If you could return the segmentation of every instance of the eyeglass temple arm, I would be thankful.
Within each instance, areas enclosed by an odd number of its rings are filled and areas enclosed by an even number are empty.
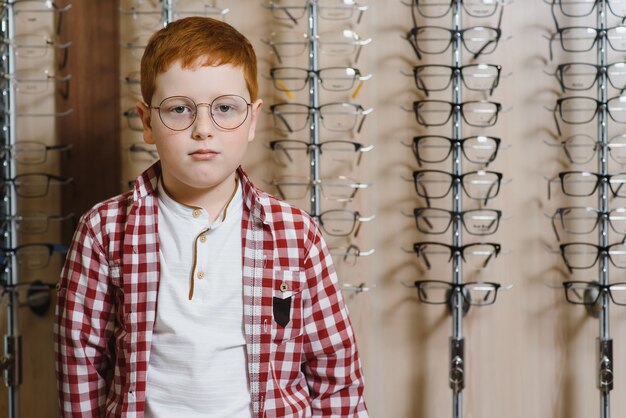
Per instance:
[[[280,54],[274,43],[272,41],[264,40],[262,41],[267,44],[268,44],[273,51],[277,59],[279,64],[282,64],[283,62]]]
[[[550,8],[551,12],[551,15],[555,24],[555,26],[558,30],[559,26],[558,21],[555,13],[554,10],[558,1],[554,0]]]
[[[287,129],[287,130],[289,133],[293,133],[293,130],[287,121],[285,117],[283,117],[283,115],[279,113],[274,113],[283,123]]]
[[[559,214],[559,210],[557,209],[551,218],[551,222],[553,229],[558,242],[559,241],[560,243],[560,236],[558,233],[558,231],[556,225],[556,219]]]
[[[617,197],[617,194],[618,196],[620,190],[624,185],[624,183],[621,183],[617,188],[614,192],[613,190],[613,197]]]
[[[404,38],[408,41],[413,49],[417,56],[418,60],[422,60],[422,56],[417,47],[417,42],[416,38],[414,43],[411,38],[411,34],[417,27],[416,25],[414,28],[410,30]]]
[[[433,225],[432,224],[428,219],[428,217],[421,216],[421,217],[427,225],[431,230],[433,229]],[[414,216],[417,223],[418,217],[418,215],[414,213]]]
[[[368,114],[372,112],[373,110],[373,108],[368,108],[370,109],[364,110],[362,112],[362,117],[357,129],[357,133],[360,133],[363,125]]]
[[[358,12],[357,20],[356,21],[357,25],[360,24],[362,17],[363,16],[365,11],[368,10],[368,6],[361,6],[355,3],[353,7],[357,8]]]
[[[562,134],[558,121],[557,114],[558,104],[556,104],[553,110],[553,117],[557,130],[558,136],[561,136]]]
[[[561,245],[561,252],[562,258],[568,270],[569,274],[573,274],[573,269],[568,261],[568,260],[565,255],[563,247]]]
[[[414,251],[417,255],[419,257],[421,256],[428,270],[430,270],[432,266],[424,252],[421,251],[418,246],[414,246]]]
[[[552,178],[546,178],[547,180],[547,195],[549,201],[551,198],[551,183],[559,180],[558,176],[556,176]]]
[[[288,17],[296,26],[298,23],[297,19],[289,12],[289,7],[279,7]]]
[[[493,196],[491,195],[492,189],[496,186],[499,181],[498,179],[497,181],[491,184],[486,194],[486,196],[483,202],[484,205],[487,205],[489,199],[494,197],[495,195]]]
[[[477,58],[482,54],[485,49],[495,42],[496,43],[498,42],[501,36],[501,25],[503,17],[504,7],[500,8],[500,13],[497,26],[496,28],[497,32],[497,36],[495,40],[491,40],[485,44],[482,48],[473,55],[473,59]]]

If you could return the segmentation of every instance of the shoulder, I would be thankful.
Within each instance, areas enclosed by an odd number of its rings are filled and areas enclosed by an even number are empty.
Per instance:
[[[84,227],[92,231],[95,235],[104,232],[112,226],[115,230],[119,230],[118,225],[125,223],[128,209],[133,203],[133,194],[131,190],[122,194],[107,199],[96,204],[90,209],[82,215],[79,226]]]
[[[273,230],[277,237],[284,236],[303,239],[307,247],[317,240],[320,235],[320,232],[316,222],[307,212],[264,191],[258,191],[259,202],[263,206],[265,214],[265,221]]]

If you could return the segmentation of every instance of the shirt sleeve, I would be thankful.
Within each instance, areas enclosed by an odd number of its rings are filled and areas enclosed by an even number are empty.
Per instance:
[[[304,346],[306,358],[304,369],[312,400],[313,417],[368,417],[364,396],[364,381],[357,347],[347,310],[337,283],[337,278],[329,251],[319,229],[315,224],[313,244],[309,250],[305,264],[310,300],[305,302],[311,311],[311,315],[305,316],[305,337]]]
[[[57,385],[60,411],[63,418],[74,417],[104,417],[107,383],[106,378],[111,359],[107,349],[112,336],[115,316],[115,306],[112,288],[109,284],[109,270],[107,254],[94,231],[99,231],[99,218],[94,216],[89,218],[83,217],[80,221],[67,255],[61,274],[57,295],[54,332],[56,360]]]

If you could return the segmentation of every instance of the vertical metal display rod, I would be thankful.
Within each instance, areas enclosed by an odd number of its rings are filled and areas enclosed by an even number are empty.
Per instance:
[[[174,20],[174,4],[175,0],[162,0],[163,2],[163,24],[164,28],[166,26]]]
[[[612,343],[609,333],[609,295],[605,292],[600,292],[598,354],[597,369],[597,381],[600,392],[600,418],[610,418],[610,392],[613,386]],[[606,106],[601,106],[598,113],[598,140],[601,145],[598,150],[598,165],[599,173],[603,175],[608,174],[608,157],[607,143],[608,139],[607,111]],[[599,260],[599,284],[604,285],[609,285],[609,264],[607,254],[602,254]],[[609,186],[607,182],[601,182],[599,189],[599,209],[605,213],[609,211]],[[598,40],[597,55],[597,64],[604,67],[607,63],[607,41],[605,36],[600,36]],[[607,102],[607,73],[601,70],[598,82],[598,99],[602,104]],[[607,21],[606,11],[607,7],[606,0],[598,1],[597,28],[606,31]],[[609,232],[608,218],[604,216],[600,219],[599,232],[599,246],[605,246],[609,244],[608,236]]]
[[[7,332],[4,339],[4,379],[8,389],[8,418],[15,418],[19,416],[19,394],[18,387],[21,383],[20,338],[18,334],[19,330],[18,323],[18,303],[17,296],[13,291],[18,282],[18,274],[14,256],[3,272],[4,284],[10,289],[7,293]],[[5,144],[11,147],[16,144],[17,106],[15,85],[12,78],[8,78],[5,100],[8,110],[8,118],[4,127],[4,138]],[[7,11],[3,22],[5,35],[10,39],[15,39],[15,24],[12,3],[5,4]],[[13,188],[9,187],[5,189],[4,206],[9,216],[15,216],[17,212],[17,200],[13,192]],[[15,50],[12,42],[7,42],[6,69],[9,74],[15,74]],[[3,163],[3,175],[5,179],[14,178],[16,174],[15,162],[8,157]],[[5,238],[7,245],[12,248],[17,247],[17,235],[14,221],[9,223],[8,233]]]
[[[310,144],[319,144],[320,140],[319,127],[320,127],[319,106],[319,87],[317,71],[319,66],[318,21],[317,4],[317,0],[309,0],[308,9],[309,63],[310,76],[309,83],[309,104],[313,109],[310,119]],[[319,147],[313,147],[310,151],[310,179],[313,183],[310,196],[311,212],[312,216],[318,216],[321,212],[319,178],[320,180],[320,168]]]
[[[462,392],[464,385],[464,376],[465,372],[462,325],[464,302],[462,292],[454,292],[452,300],[452,335],[450,339],[450,356],[451,360],[450,367],[449,383],[453,391],[453,418],[462,418]],[[455,213],[459,213],[462,209],[462,187],[459,181],[455,181],[453,185],[453,197],[452,208]],[[463,281],[461,253],[457,251],[453,260],[453,282],[460,285]],[[461,74],[457,71],[453,79],[453,95],[452,100],[455,105],[462,103],[462,85]],[[453,130],[452,135],[453,139],[460,139],[462,135],[462,120],[460,107],[456,106],[453,115]],[[460,37],[456,36],[453,43],[452,66],[459,68],[462,64],[462,46]],[[454,146],[453,151],[453,162],[452,170],[455,175],[462,175],[462,154],[459,146]],[[453,246],[462,246],[462,223],[460,217],[456,217],[453,224]],[[461,2],[457,0],[454,4],[452,19],[453,29],[458,30],[462,29],[461,12]]]

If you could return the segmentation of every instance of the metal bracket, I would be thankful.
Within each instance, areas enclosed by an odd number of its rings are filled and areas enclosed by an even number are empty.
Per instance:
[[[455,395],[459,393],[464,389],[464,376],[465,372],[464,361],[464,339],[458,339],[450,338],[450,361],[449,384]]]
[[[5,344],[5,350],[4,355],[0,359],[0,369],[3,370],[5,384],[8,386],[17,386],[21,384],[22,380],[21,348],[21,336],[17,335],[18,336],[5,336],[4,342]]]
[[[602,392],[609,392],[613,389],[614,375],[613,371],[614,369],[613,365],[612,346],[613,339],[604,340],[598,339],[598,383],[597,381],[598,387]]]
[[[455,290],[449,290],[447,296],[447,301],[446,305],[450,313],[454,316],[455,304]],[[465,317],[470,309],[470,304],[466,301],[469,297],[469,292],[464,290],[464,294],[461,298],[461,308],[462,316]],[[452,295],[449,294],[452,293]]]

